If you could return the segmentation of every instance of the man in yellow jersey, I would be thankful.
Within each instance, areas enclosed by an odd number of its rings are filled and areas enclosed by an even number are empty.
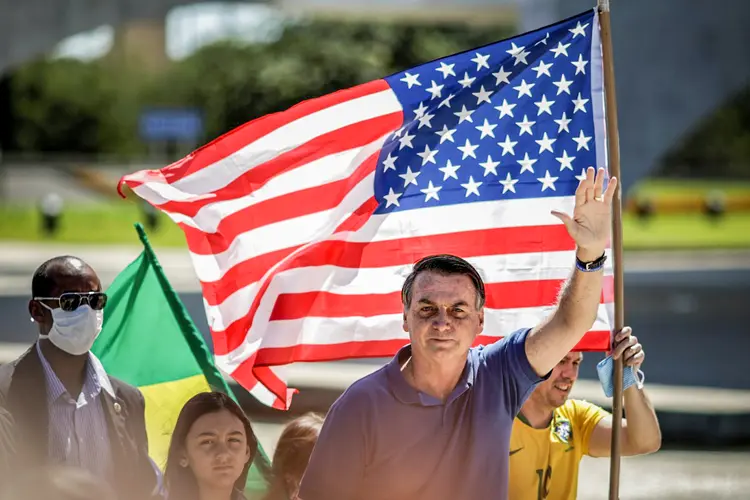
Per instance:
[[[546,381],[540,383],[524,404],[514,421],[511,438],[509,498],[515,500],[575,500],[577,493],[579,462],[583,456],[605,457],[610,455],[612,424],[611,414],[598,406],[581,400],[567,399],[577,378],[582,352],[570,352],[560,361]],[[656,415],[643,387],[642,374],[639,370],[645,356],[643,348],[628,326],[615,336],[612,359],[623,356],[625,366],[632,367],[634,373],[640,373],[641,380],[624,390],[624,408],[627,419],[622,421],[621,455],[628,456],[657,452],[661,444],[661,433]]]

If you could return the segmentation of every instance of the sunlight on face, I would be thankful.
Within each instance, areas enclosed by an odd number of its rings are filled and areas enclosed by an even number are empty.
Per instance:
[[[477,308],[477,292],[470,278],[465,275],[443,275],[432,272],[423,272],[417,276],[412,289],[412,300],[409,308],[405,310],[403,327],[410,335],[413,354],[437,359],[451,357],[465,356],[476,337],[481,333],[483,326],[483,311]]]
[[[227,410],[205,414],[196,420],[189,431],[186,441],[186,457],[198,483],[213,488],[230,488],[242,474],[245,465],[250,457],[250,453],[244,426],[241,420]]]
[[[567,401],[574,384],[578,377],[580,363],[583,357],[582,353],[578,352],[570,352],[554,367],[549,379],[538,385],[536,391],[544,400],[549,405],[556,408],[562,405]]]

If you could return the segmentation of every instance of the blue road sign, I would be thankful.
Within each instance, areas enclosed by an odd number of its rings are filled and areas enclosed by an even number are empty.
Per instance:
[[[203,118],[200,110],[192,108],[150,108],[142,110],[139,121],[139,130],[141,138],[146,141],[162,141],[166,140],[187,141],[193,142],[199,139],[203,131]]]

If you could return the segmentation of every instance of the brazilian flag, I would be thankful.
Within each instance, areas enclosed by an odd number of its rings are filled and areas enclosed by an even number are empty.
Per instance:
[[[144,248],[143,252],[117,276],[107,291],[108,302],[105,308],[103,329],[92,349],[109,374],[139,388],[145,399],[145,416],[151,458],[163,469],[165,465],[171,436],[181,407],[196,393],[208,391],[222,391],[236,399],[229,386],[215,365],[207,344],[167,279],[141,225],[135,224],[136,229]],[[266,484],[259,469],[269,460],[259,443],[259,454],[248,475],[246,492],[252,499],[265,493]]]

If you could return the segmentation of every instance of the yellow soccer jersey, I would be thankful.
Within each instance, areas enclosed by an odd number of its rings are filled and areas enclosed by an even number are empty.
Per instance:
[[[584,454],[588,454],[588,443],[593,430],[602,418],[610,414],[606,411],[586,401],[570,400],[555,410],[552,421],[548,427],[543,429],[535,429],[525,423],[523,417],[515,417],[510,444],[509,500],[575,500],[577,493],[579,463]]]

